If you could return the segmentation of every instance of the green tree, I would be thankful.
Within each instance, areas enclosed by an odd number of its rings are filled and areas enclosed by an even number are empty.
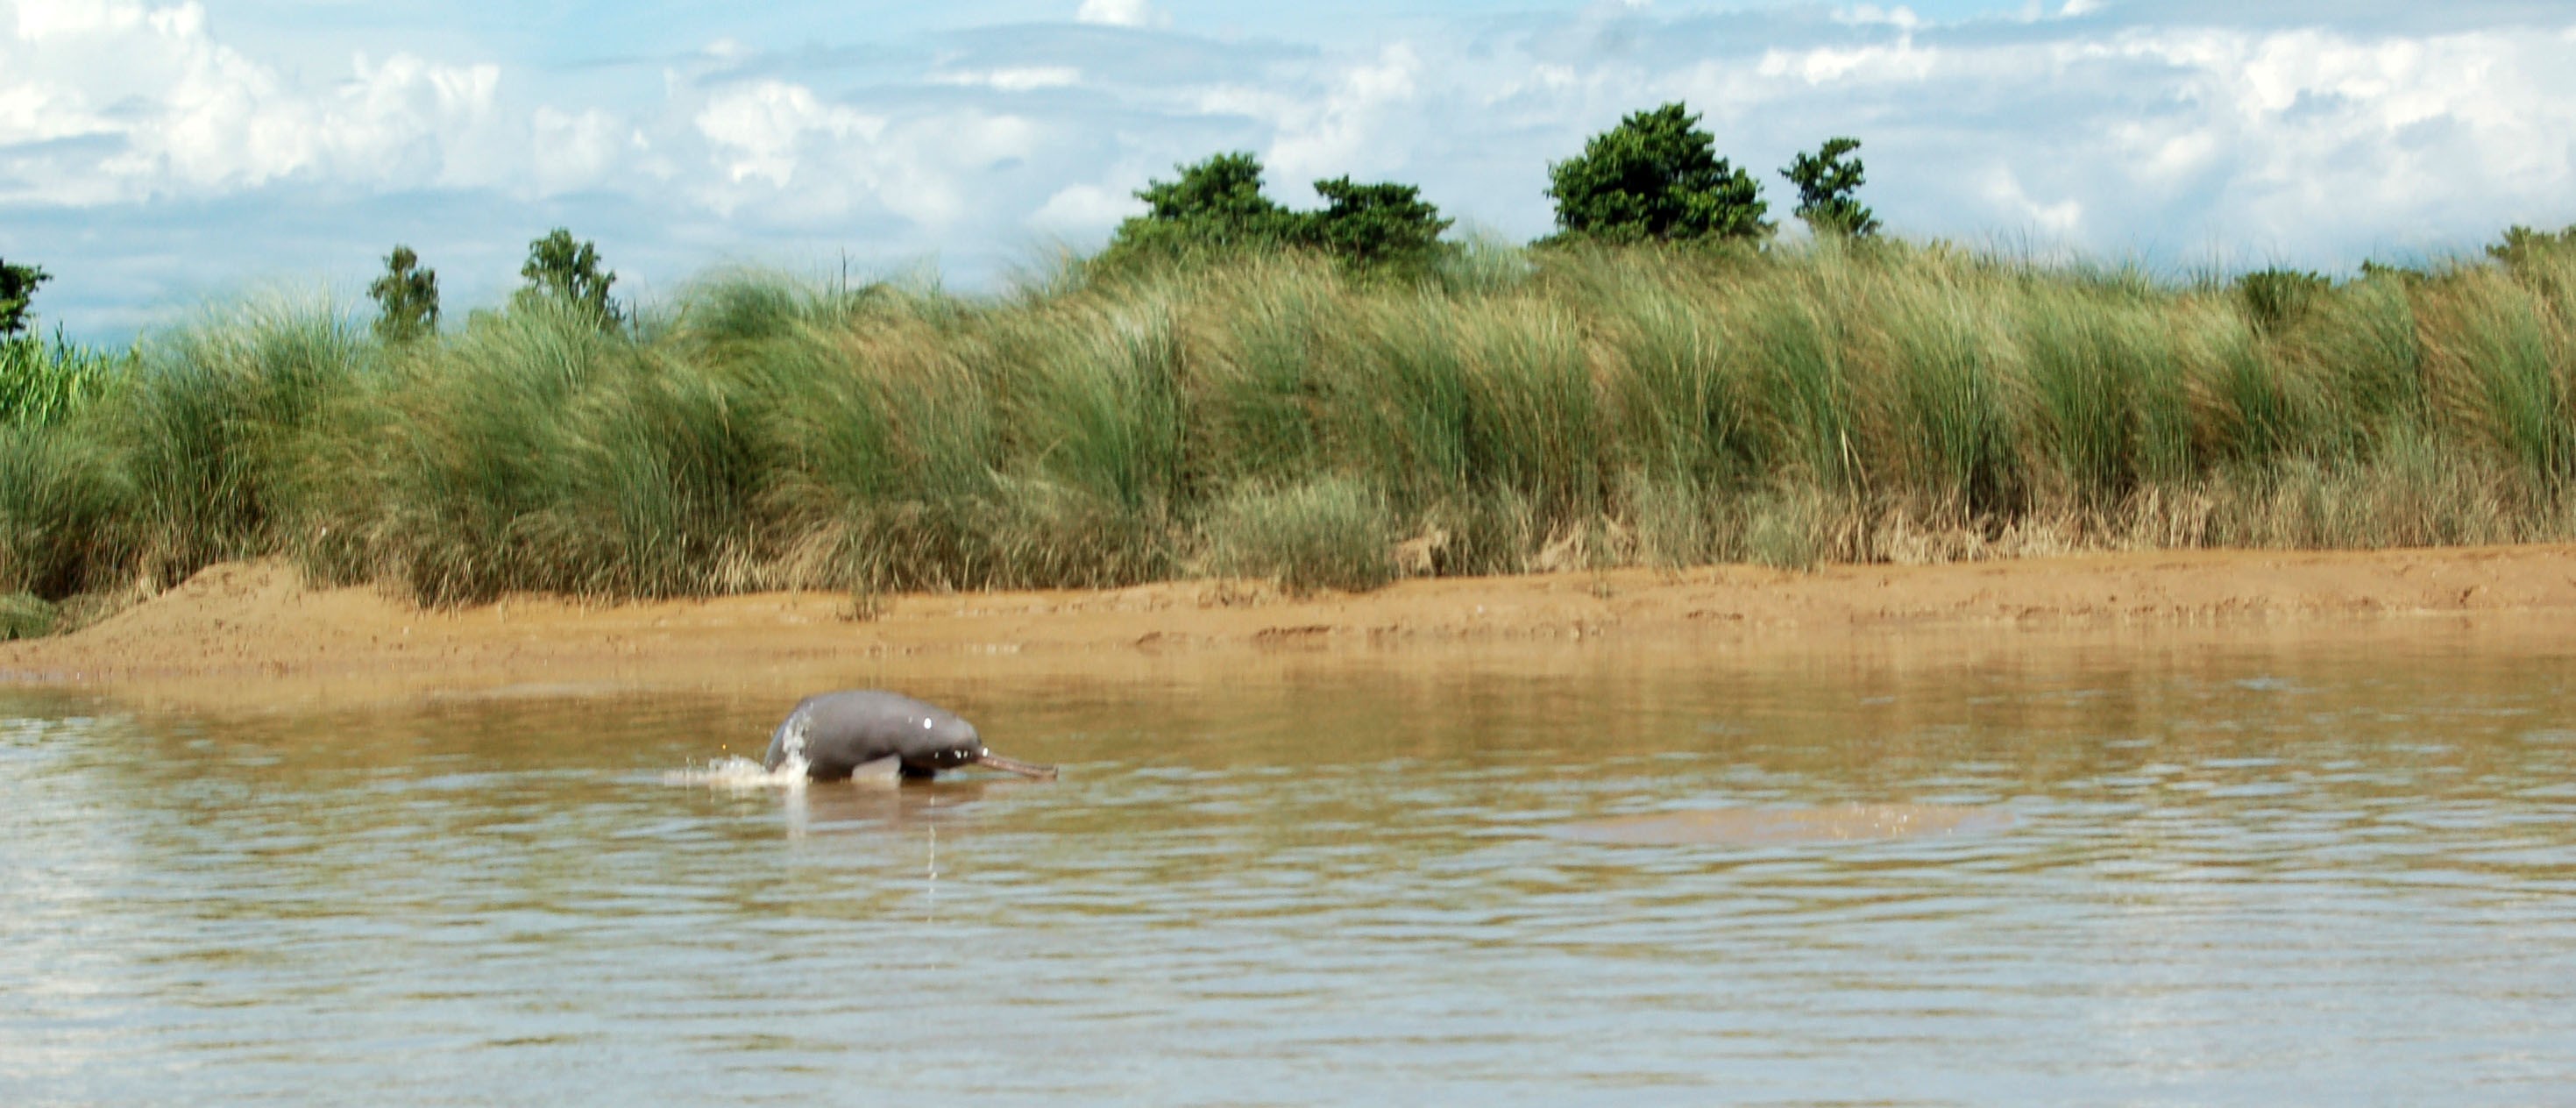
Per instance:
[[[437,279],[435,270],[419,266],[416,254],[407,246],[398,244],[385,259],[387,272],[369,286],[368,293],[380,305],[380,313],[373,330],[380,341],[390,344],[406,342],[435,332],[440,311]]]
[[[1180,176],[1174,181],[1153,181],[1134,194],[1150,206],[1147,214],[1122,221],[1104,257],[1121,258],[1138,255],[1191,256],[1249,248],[1282,246],[1295,236],[1297,217],[1261,193],[1263,167],[1249,151],[1218,154],[1196,164],[1176,166]]]
[[[1232,152],[1213,156],[1198,164],[1176,166],[1181,176],[1173,182],[1154,181],[1134,195],[1150,204],[1147,219],[1169,222],[1201,221],[1221,226],[1256,229],[1267,228],[1286,211],[1261,193],[1263,168],[1257,157],[1249,152]]]
[[[1450,221],[1440,219],[1436,207],[1420,199],[1418,187],[1389,183],[1356,184],[1346,177],[1315,182],[1328,207],[1318,212],[1297,212],[1281,206],[1262,193],[1263,165],[1250,152],[1232,152],[1180,167],[1176,181],[1153,181],[1135,194],[1149,205],[1148,213],[1123,221],[1102,259],[1113,262],[1137,256],[1200,258],[1247,250],[1305,248],[1321,250],[1360,268],[1419,258],[1432,249]]]
[[[33,318],[28,308],[36,288],[51,278],[41,267],[26,265],[12,265],[0,260],[0,337],[15,337],[32,328]]]
[[[1793,213],[1819,235],[1872,236],[1881,226],[1870,209],[1857,201],[1856,192],[1865,181],[1863,163],[1851,155],[1862,145],[1856,138],[1836,137],[1827,140],[1815,154],[1799,153],[1781,174],[1798,188],[1800,203]]]
[[[1315,191],[1327,201],[1326,209],[1308,216],[1300,239],[1364,269],[1392,263],[1417,262],[1427,258],[1452,221],[1440,219],[1437,207],[1420,199],[1418,187],[1391,183],[1356,184],[1348,176],[1314,182]]]
[[[1678,102],[1628,116],[1616,127],[1590,139],[1579,156],[1551,165],[1549,194],[1557,203],[1557,220],[1564,236],[1618,241],[1762,238],[1771,232],[1757,180],[1714,154],[1714,137],[1696,126],[1699,119]]]
[[[566,228],[558,228],[531,242],[529,256],[521,271],[526,284],[514,297],[520,306],[548,300],[588,315],[606,330],[622,322],[621,312],[608,293],[617,276],[613,271],[602,272],[594,244],[586,239],[577,243]]]

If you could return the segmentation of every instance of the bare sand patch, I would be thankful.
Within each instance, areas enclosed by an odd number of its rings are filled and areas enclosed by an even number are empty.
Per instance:
[[[1243,581],[1189,581],[1094,592],[1042,591],[896,596],[857,606],[848,595],[804,592],[602,606],[527,596],[458,611],[424,610],[372,588],[309,588],[293,568],[270,562],[215,565],[165,594],[73,635],[0,645],[0,682],[76,686],[152,686],[187,699],[270,696],[286,685],[326,683],[343,697],[369,690],[510,696],[572,688],[611,690],[770,672],[824,669],[862,659],[1052,654],[1103,659],[1309,650],[1379,650],[1434,643],[1719,641],[1743,646],[1878,634],[1889,628],[2010,629],[2383,619],[2446,613],[2533,613],[2576,609],[2576,546],[2525,546],[2356,552],[2145,552],[1921,566],[1842,565],[1804,573],[1735,566],[1672,572],[1635,569],[1490,578],[1411,580],[1365,594],[1292,597]]]

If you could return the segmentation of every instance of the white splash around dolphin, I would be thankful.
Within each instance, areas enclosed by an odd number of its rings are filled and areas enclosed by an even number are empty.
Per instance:
[[[663,782],[674,785],[698,785],[710,788],[743,791],[772,788],[800,791],[807,787],[809,763],[805,755],[804,714],[800,712],[791,716],[780,728],[784,738],[784,757],[774,770],[765,768],[761,761],[737,755],[711,760],[703,767],[665,772]]]
[[[800,757],[790,757],[775,770],[765,769],[758,760],[737,756],[710,760],[702,767],[668,771],[661,776],[664,784],[705,786],[709,788],[745,791],[768,788],[802,790],[808,783],[806,762]]]

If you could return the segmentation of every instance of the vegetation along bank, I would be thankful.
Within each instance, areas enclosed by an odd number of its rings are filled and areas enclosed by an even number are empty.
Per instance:
[[[2370,547],[2576,539],[2576,234],[2511,233],[2484,258],[2336,281],[2288,271],[2184,283],[2080,265],[2043,265],[1877,235],[1847,139],[1789,167],[1812,238],[1777,242],[1756,189],[1675,106],[1634,116],[1552,171],[1561,232],[1532,246],[1441,239],[1447,224],[1407,186],[1325,182],[1326,210],[1292,213],[1261,198],[1258,161],[1221,155],[1140,193],[1151,206],[1103,253],[996,296],[893,283],[846,287],[747,271],[709,274],[666,306],[618,305],[595,249],[561,231],[532,243],[527,292],[441,327],[433,275],[405,248],[389,258],[373,327],[326,307],[245,306],[152,336],[121,357],[12,336],[0,394],[0,638],[77,623],[223,559],[287,557],[322,583],[387,583],[428,604],[474,603],[517,589],[622,600],[817,587],[855,592],[1122,585],[1198,574],[1271,578],[1290,588],[1369,589],[1392,579],[1602,566],[1953,560],[2101,548]]]

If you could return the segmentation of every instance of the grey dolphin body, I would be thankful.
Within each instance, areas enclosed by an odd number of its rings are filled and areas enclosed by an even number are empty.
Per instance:
[[[926,780],[938,771],[977,764],[1036,779],[1054,779],[1055,767],[1030,765],[995,755],[985,747],[973,725],[945,709],[896,693],[879,690],[850,690],[810,696],[799,702],[775,731],[764,759],[765,768],[775,770],[793,753],[801,752],[808,765],[808,776],[815,780],[846,780],[861,766],[896,758],[902,777]]]

